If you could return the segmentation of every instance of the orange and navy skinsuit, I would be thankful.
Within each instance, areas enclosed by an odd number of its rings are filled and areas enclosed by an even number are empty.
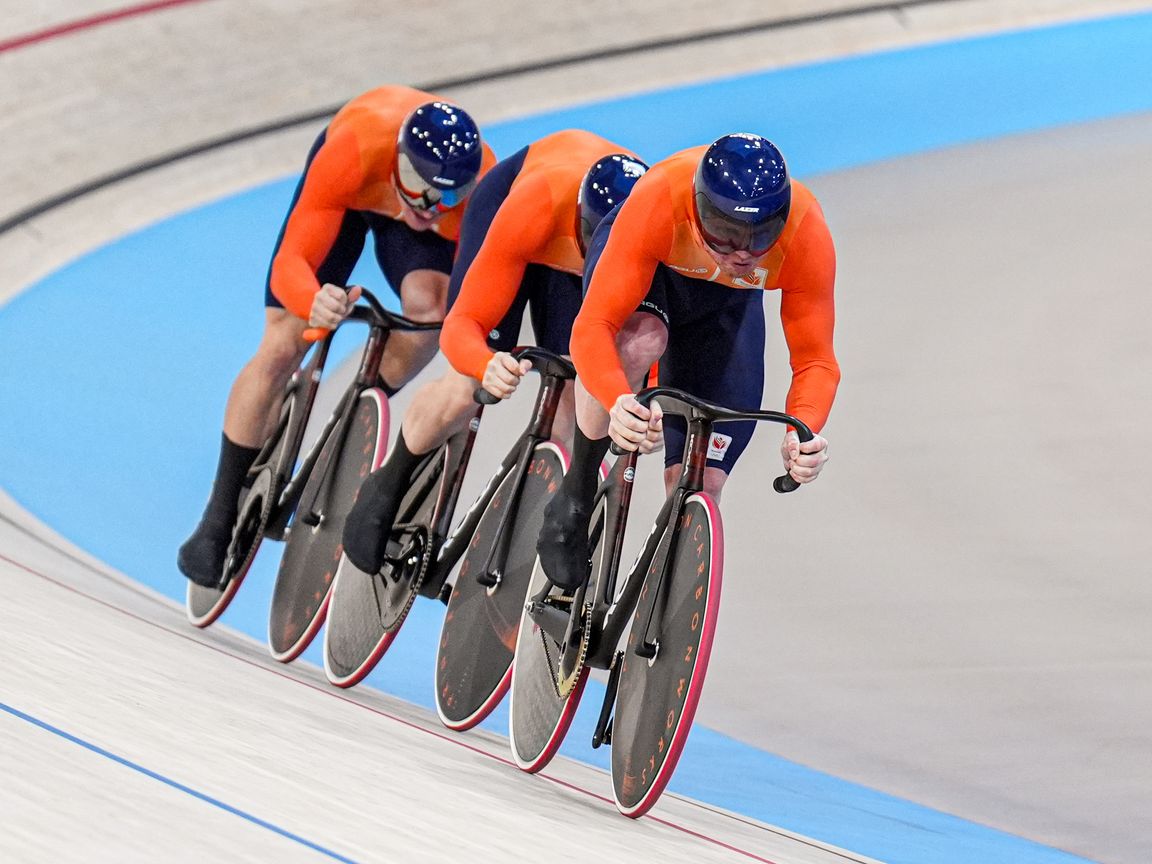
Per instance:
[[[568,355],[571,326],[581,302],[584,258],[577,240],[577,197],[584,175],[602,156],[629,151],[595,134],[580,130],[567,130],[547,135],[498,164],[474,190],[462,225],[458,255],[450,280],[450,309],[441,333],[441,349],[456,371],[481,380],[494,351],[510,349],[517,344],[524,309],[529,300],[537,344],[556,353]]]
[[[441,97],[403,86],[383,86],[348,101],[314,143],[274,253],[266,293],[266,306],[283,306],[299,317],[308,319],[314,296],[324,282],[344,286],[361,253],[367,232],[372,230],[377,259],[390,285],[398,295],[403,277],[415,269],[430,269],[449,274],[466,202],[443,216],[426,231],[414,231],[400,221],[401,207],[394,180],[397,141],[402,122],[413,109]],[[496,163],[495,156],[485,143],[481,175]]]
[[[780,318],[789,350],[792,378],[785,409],[819,432],[828,418],[841,374],[833,351],[835,251],[821,208],[809,190],[793,179],[791,210],[782,235],[745,280],[721,272],[694,226],[693,178],[706,146],[684,150],[653,166],[637,183],[629,198],[599,226],[588,254],[585,300],[572,331],[572,357],[583,385],[608,410],[621,394],[633,392],[623,371],[616,345],[617,334],[634,311],[659,315],[669,328],[669,344],[660,366],[660,383],[735,409],[758,409],[763,397],[765,326],[761,290],[780,290]],[[754,422],[723,424],[709,464],[729,472],[751,437]],[[667,464],[681,460],[684,428],[678,418],[669,418],[665,425]]]

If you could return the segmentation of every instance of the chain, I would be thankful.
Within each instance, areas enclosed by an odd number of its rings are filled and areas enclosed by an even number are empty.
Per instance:
[[[577,660],[572,672],[562,682],[560,678],[562,670],[563,650],[558,661],[554,663],[549,643],[549,639],[541,627],[540,632],[542,644],[549,670],[549,677],[554,692],[558,699],[564,699],[570,694],[579,678],[585,664],[590,640],[590,627],[592,607],[592,603],[586,603],[583,608],[581,616],[582,620],[582,629]]]

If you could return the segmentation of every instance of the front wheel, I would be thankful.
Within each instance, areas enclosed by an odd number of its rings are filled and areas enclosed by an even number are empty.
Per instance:
[[[372,388],[360,394],[342,449],[336,453],[339,442],[335,429],[325,441],[300,499],[300,507],[315,511],[311,513],[298,510],[288,535],[284,553],[273,590],[269,618],[268,642],[271,654],[278,662],[291,662],[306,649],[324,622],[333,581],[343,553],[342,534],[345,520],[362,481],[383,462],[388,440],[388,402],[382,391]],[[327,486],[317,497],[317,488],[322,482]],[[318,518],[316,526],[306,524]]]
[[[652,563],[640,596],[623,656],[613,724],[611,769],[615,803],[622,814],[636,818],[649,811],[666,787],[689,734],[704,683],[718,615],[723,565],[723,534],[719,511],[714,500],[704,492],[689,496],[679,519],[675,548],[659,599],[655,594],[655,568],[661,564],[660,557]],[[662,613],[658,609],[659,629],[654,625],[646,637],[657,645],[656,656],[648,660],[635,653],[656,600],[661,600]]]
[[[567,454],[554,442],[542,442],[535,447],[517,502],[511,501],[519,476],[513,471],[499,485],[478,523],[458,573],[445,616],[435,670],[435,691],[437,712],[444,725],[456,731],[468,730],[486,718],[507,692],[511,680],[513,659],[527,591],[537,559],[536,545],[545,507],[559,486],[569,462]],[[497,583],[489,587],[478,581],[491,556],[500,523],[514,502],[516,508],[507,527],[506,555]]]

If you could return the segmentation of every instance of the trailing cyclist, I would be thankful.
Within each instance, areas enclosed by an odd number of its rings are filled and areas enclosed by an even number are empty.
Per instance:
[[[588,577],[588,527],[600,463],[612,439],[623,449],[651,453],[667,438],[665,481],[670,486],[679,474],[684,440],[683,419],[670,419],[666,429],[658,403],[644,408],[634,398],[651,364],[658,360],[660,384],[678,388],[711,402],[743,409],[759,407],[764,384],[765,318],[760,290],[781,290],[780,315],[793,373],[785,409],[818,432],[828,417],[841,375],[833,350],[835,250],[819,204],[806,187],[790,178],[782,155],[771,142],[755,134],[725,135],[709,146],[684,150],[653,166],[624,205],[602,221],[590,245],[585,273],[586,296],[572,332],[572,356],[578,372],[573,461],[560,489],[548,505],[537,549],[546,575],[563,591],[576,590]],[[727,476],[750,440],[755,423],[739,421],[712,436],[703,488],[717,500]],[[785,469],[800,484],[815,480],[827,458],[827,442],[819,435],[802,445],[790,430],[780,447]]]
[[[372,574],[382,567],[387,539],[405,483],[422,457],[462,428],[474,411],[473,393],[478,381],[493,396],[508,399],[531,364],[515,361],[508,352],[518,341],[524,311],[529,305],[537,344],[557,354],[568,355],[571,327],[581,302],[585,250],[595,227],[628,193],[648,167],[633,154],[599,136],[580,130],[565,130],[544,137],[499,163],[478,185],[462,224],[459,254],[451,275],[451,308],[441,333],[441,348],[455,370],[421,388],[413,398],[388,461],[365,481],[344,526],[344,553],[359,570]],[[573,423],[570,409],[559,418],[557,437],[565,438]]]
[[[210,497],[197,529],[179,550],[178,565],[185,577],[200,585],[214,587],[220,578],[244,479],[264,440],[273,431],[285,386],[311,344],[304,338],[306,328],[335,328],[348,314],[359,295],[359,289],[343,290],[371,232],[379,267],[400,299],[404,315],[418,321],[437,321],[443,317],[464,204],[480,176],[496,162],[470,115],[433,95],[401,86],[384,86],[354,98],[340,110],[312,146],[274,252],[265,289],[265,329],[257,352],[236,378],[226,406],[220,458]],[[380,366],[381,386],[390,395],[406,383],[436,354],[436,334],[396,332],[390,338]]]

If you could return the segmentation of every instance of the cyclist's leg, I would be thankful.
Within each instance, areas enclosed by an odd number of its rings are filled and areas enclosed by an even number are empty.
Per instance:
[[[546,508],[538,549],[544,571],[555,584],[566,590],[577,588],[587,578],[588,544],[587,537],[592,505],[599,478],[599,467],[608,449],[608,413],[587,391],[578,379],[576,386],[576,428],[574,432],[572,462],[558,492]],[[664,353],[668,332],[663,297],[669,271],[660,265],[657,270],[649,293],[618,334],[617,347],[626,376],[635,388],[639,389],[651,365]],[[585,283],[594,268],[607,233],[602,224],[594,236]],[[603,222],[608,222],[614,218],[611,213]]]
[[[760,292],[735,290],[699,280],[690,280],[677,276],[684,283],[670,290],[668,302],[676,323],[671,332],[669,348],[660,364],[660,382],[721,405],[742,409],[758,409],[763,396],[765,326],[763,302]],[[752,420],[721,424],[712,434],[703,488],[718,501],[728,476],[750,441],[756,425]],[[680,475],[686,425],[681,417],[669,417],[665,422],[665,485],[670,490]]]
[[[377,261],[389,284],[400,298],[403,314],[415,320],[433,322],[442,320],[446,311],[450,274],[457,245],[430,230],[415,231],[402,222],[367,212],[364,217],[372,228]],[[384,391],[391,396],[415,376],[435,355],[438,349],[439,332],[404,332],[394,331],[389,336],[380,368]]]
[[[464,428],[475,409],[472,395],[477,383],[474,379],[451,370],[440,378],[422,386],[415,395],[406,413],[395,443],[384,464],[366,478],[345,521],[342,540],[345,554],[359,570],[369,573],[377,572],[383,565],[388,537],[409,480],[423,457]]]

